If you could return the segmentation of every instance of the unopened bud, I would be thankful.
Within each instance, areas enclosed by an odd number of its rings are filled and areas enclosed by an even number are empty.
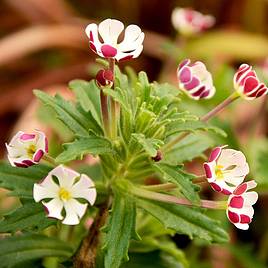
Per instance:
[[[96,77],[96,81],[98,86],[101,87],[110,86],[110,88],[113,84],[113,72],[110,70],[105,69],[101,69],[97,74]]]
[[[152,160],[156,162],[158,162],[162,160],[162,152],[159,150],[158,149],[156,156],[152,157]]]

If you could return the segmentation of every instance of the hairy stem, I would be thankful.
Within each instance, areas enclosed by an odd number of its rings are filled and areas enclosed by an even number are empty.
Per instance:
[[[105,136],[109,136],[110,134],[109,120],[108,105],[108,100],[107,96],[103,93],[103,90],[101,90],[100,95],[101,106],[102,116],[103,121],[104,129]]]
[[[96,264],[96,260],[97,252],[99,246],[100,240],[100,229],[105,223],[108,216],[108,213],[110,204],[110,200],[107,200],[106,202],[102,204],[99,208],[99,212],[95,218],[93,223],[88,232],[87,236],[83,239],[82,243],[78,252],[74,258],[74,268],[94,268]]]

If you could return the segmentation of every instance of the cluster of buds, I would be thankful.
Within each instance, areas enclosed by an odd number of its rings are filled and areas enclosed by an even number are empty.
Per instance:
[[[51,200],[47,202],[42,202],[45,208],[48,217],[55,218],[62,220],[63,224],[72,225],[78,224],[80,220],[86,212],[87,203],[81,203],[76,199],[82,199],[93,205],[97,195],[94,183],[89,177],[83,174],[82,175],[61,165],[55,168],[39,183],[34,183],[33,193],[33,197],[36,202],[49,199]],[[6,145],[8,153],[8,158],[12,166],[27,168],[28,167],[39,163],[44,156],[48,153],[48,144],[46,136],[42,131],[36,131],[33,133],[26,133],[19,131],[12,139],[10,143]],[[63,208],[65,211],[65,216],[62,215]],[[54,181],[57,180],[58,184]]]
[[[246,176],[249,172],[249,166],[243,153],[239,151],[231,149],[225,149],[226,146],[214,148],[211,153],[208,162],[204,163],[204,168],[207,179],[213,190],[229,196],[227,204],[227,214],[228,218],[237,228],[245,230],[249,228],[249,224],[252,220],[254,212],[252,205],[256,203],[258,196],[256,192],[247,193],[247,190],[256,187],[257,183],[253,180],[248,182],[243,182]]]
[[[201,13],[190,8],[175,8],[172,13],[171,20],[174,28],[181,34],[185,36],[193,36],[200,33],[213,26],[215,22],[215,18],[213,16],[209,15],[204,15]]]

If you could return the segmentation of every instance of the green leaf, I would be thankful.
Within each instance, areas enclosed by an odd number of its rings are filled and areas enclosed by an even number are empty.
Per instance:
[[[78,158],[82,159],[83,155],[86,154],[100,155],[103,154],[112,153],[113,151],[111,142],[108,139],[94,135],[95,134],[90,134],[90,136],[82,137],[84,136],[78,136],[78,139],[71,143],[64,144],[64,150],[56,159],[57,162],[64,163]]]
[[[50,106],[55,110],[57,114],[59,119],[71,130],[72,130],[74,134],[83,136],[87,136],[90,130],[96,133],[100,133],[101,131],[93,118],[89,118],[91,114],[87,113],[87,114],[80,111],[69,101],[64,100],[61,96],[57,95],[53,97],[43,92],[38,90],[34,90],[34,94],[46,105]]]
[[[109,88],[105,87],[107,88],[103,88],[103,92],[108,95],[112,97],[116,102],[120,103],[121,107],[126,110],[130,110],[128,103],[127,96],[126,97],[126,92],[122,89],[118,87],[117,87],[114,89]]]
[[[135,230],[136,212],[136,207],[133,199],[127,198],[117,191],[115,191],[115,197],[114,197],[112,210],[110,218],[105,230],[107,233],[106,240],[104,248],[105,252],[105,268],[118,268],[122,262],[128,260],[128,249],[130,240],[132,237],[136,239],[137,237]]]
[[[225,137],[227,136],[225,132],[219,128],[214,126],[212,126],[207,123],[200,121],[187,121],[183,123],[173,122],[172,123],[168,125],[168,127],[166,135],[167,137],[175,134],[183,132],[187,132],[204,131],[213,131],[213,132],[222,136]]]
[[[139,143],[142,147],[151,157],[155,157],[157,155],[157,151],[163,144],[164,143],[160,140],[151,138],[147,138],[142,134],[133,133],[131,136]]]
[[[39,164],[25,169],[14,167],[7,163],[0,162],[0,187],[7,189],[12,191],[11,195],[15,195],[21,197],[28,198],[32,198],[32,192],[34,183],[44,178],[48,174],[51,169],[51,167]]]
[[[167,228],[169,228],[179,233],[188,235],[191,239],[198,238],[211,242],[223,243],[228,241],[228,235],[220,226],[219,222],[208,217],[202,213],[199,209],[182,206],[174,204],[168,204],[151,200],[137,199],[136,201],[138,206],[142,208],[155,217]]]
[[[182,171],[180,167],[167,164],[165,163],[159,162],[154,164],[155,170],[159,172],[163,175],[164,179],[177,185],[184,196],[192,202],[196,204],[198,204],[200,199],[198,194],[195,190],[195,186],[191,181],[192,177]]]
[[[31,234],[32,235],[15,236],[6,238],[1,241],[0,246],[0,259],[1,267],[12,267],[20,263],[31,260],[54,256],[57,257],[70,258],[73,252],[72,248],[65,242],[52,238],[41,235]]]
[[[0,233],[14,232],[19,231],[29,230],[40,231],[51,225],[56,224],[56,221],[53,219],[47,218],[43,207],[41,204],[33,203],[26,203],[21,207],[11,212],[7,215],[6,215],[2,221],[0,221]]]
[[[198,157],[203,156],[203,152],[214,145],[214,140],[213,140],[209,137],[206,135],[197,134],[193,135],[193,134],[186,137],[173,148],[168,152],[164,155],[164,161],[174,165],[179,164],[181,164],[186,161],[190,161]]]
[[[94,80],[88,82],[84,80],[74,80],[69,83],[69,87],[73,90],[75,94],[77,99],[80,103],[82,107],[86,112],[90,111],[93,117],[99,125],[99,126],[103,125],[101,123],[100,98],[100,91],[96,84]]]

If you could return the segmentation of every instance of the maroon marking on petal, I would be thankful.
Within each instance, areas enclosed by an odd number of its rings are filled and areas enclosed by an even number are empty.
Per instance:
[[[240,223],[246,223],[246,224],[251,222],[251,218],[247,215],[241,214],[240,217]]]
[[[226,189],[222,189],[221,193],[225,195],[230,195],[232,193],[230,191]]]
[[[244,92],[245,94],[250,92],[256,88],[258,86],[259,82],[256,78],[252,77],[248,77],[245,81],[244,88]]]
[[[89,44],[92,51],[96,53],[97,53],[96,47],[95,47],[94,43],[90,42]]]
[[[235,196],[233,197],[232,197],[230,201],[229,206],[233,208],[242,208],[244,203],[244,198],[241,196]]]
[[[235,75],[235,79],[236,83],[239,83],[239,80],[243,74],[247,71],[251,69],[251,66],[250,66],[246,64],[242,64],[237,71]]]
[[[30,140],[34,139],[36,135],[34,134],[27,134],[25,133],[21,135],[20,138],[22,140],[26,140],[24,141],[29,140]]]
[[[206,90],[208,91],[204,91],[200,96],[200,98],[205,98],[209,95],[210,91],[211,90]]]
[[[262,91],[265,87],[266,86],[262,83],[263,84],[258,84],[260,85],[256,88],[255,89],[253,92],[254,93],[247,94],[248,97],[256,97],[260,91]]]
[[[48,140],[46,136],[45,139],[45,152],[48,153]]]
[[[268,90],[266,87],[262,89],[257,92],[256,97],[257,98],[267,94]]]
[[[34,165],[35,163],[33,161],[29,160],[23,160],[22,163],[27,165],[28,167]]]
[[[184,85],[185,89],[188,90],[192,90],[194,88],[198,87],[200,84],[200,82],[198,78],[194,77],[193,77],[191,81],[185,84]]]
[[[180,82],[184,83],[188,83],[191,79],[191,73],[190,68],[186,67],[184,67],[180,70],[179,74],[179,78]]]
[[[245,72],[243,74],[243,76],[239,82],[239,85],[243,86],[245,82],[246,79],[250,77],[256,78],[257,80],[256,73],[253,71],[248,70],[246,73],[246,75],[244,74]]]
[[[206,175],[207,178],[211,178],[212,177],[212,173],[210,168],[208,164],[206,163],[204,163],[203,167],[204,165],[204,168]]]
[[[234,190],[236,191],[232,192],[236,195],[241,195],[245,192],[247,191],[247,183],[244,183],[240,185]]]
[[[222,147],[215,147],[212,151],[209,158],[209,162],[211,162],[217,160],[220,154],[222,149],[220,148]]]
[[[39,162],[43,156],[44,154],[43,150],[38,150],[34,155],[33,161],[35,162]]]
[[[110,58],[116,56],[117,52],[117,49],[109,45],[102,45],[101,48],[102,53],[104,57]]]
[[[133,58],[133,55],[130,55],[126,56],[122,58],[119,60],[120,62],[128,60]]]
[[[14,163],[16,167],[26,168],[29,166],[27,165],[22,163],[14,162]]]
[[[218,185],[215,183],[210,183],[211,186],[213,190],[215,190],[217,192],[221,192],[222,188]]]
[[[94,39],[92,31],[90,31],[90,41],[93,42],[94,42]]]
[[[229,220],[233,223],[238,223],[239,221],[239,215],[233,212],[229,211],[228,212],[228,216]]]
[[[202,86],[199,90],[192,94],[192,96],[197,97],[199,96],[199,98],[201,94],[202,95],[205,91],[206,90],[205,86]]]
[[[180,63],[178,68],[179,70],[184,66],[185,66],[190,63],[190,60],[188,59],[186,59],[184,60]]]

